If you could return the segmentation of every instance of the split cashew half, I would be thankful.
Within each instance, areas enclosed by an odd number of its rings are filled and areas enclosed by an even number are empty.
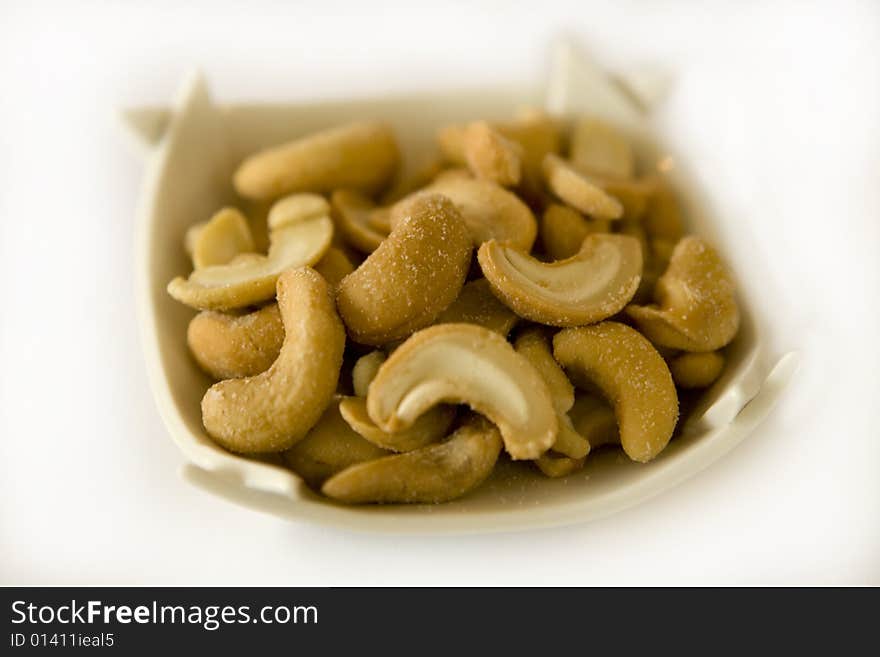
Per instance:
[[[350,188],[369,193],[376,192],[390,181],[399,162],[398,147],[390,127],[382,123],[360,122],[321,131],[284,144],[261,151],[245,159],[234,174],[234,184],[237,192],[246,198],[268,200],[295,192],[311,192],[328,193],[338,188]]]
[[[343,279],[337,290],[338,309],[352,338],[361,344],[382,345],[407,336],[416,330],[430,324],[460,293],[471,259],[471,239],[460,214],[448,199],[435,195],[426,195],[410,205],[410,213],[397,223],[388,238],[351,274]]]
[[[483,272],[497,297],[520,316],[540,323],[558,326],[576,326],[596,322],[616,314],[631,300],[639,285],[642,268],[641,248],[637,240],[628,236],[612,234],[593,234],[585,238],[578,254],[568,259],[551,263],[543,263],[524,252],[493,240],[482,245],[478,252],[478,259]]]
[[[475,417],[467,421],[445,442],[425,447],[403,454],[389,456],[350,467],[335,475],[324,483],[321,491],[329,497],[348,503],[441,503],[460,497],[482,483],[490,474],[500,453],[502,442],[498,430],[483,418]]]
[[[424,329],[414,334],[390,355],[371,384],[367,398],[368,414],[376,425],[389,432],[399,431],[410,426],[427,410],[442,402],[466,404],[491,420],[499,427],[508,453],[515,459],[534,459],[544,453],[556,440],[558,422],[548,387],[533,366],[496,332],[471,324],[441,324]]]
[[[380,350],[375,350],[357,359],[352,370],[352,382],[355,396],[366,398],[369,386],[375,377],[380,367],[387,358],[386,354]]]
[[[254,377],[227,380],[216,384],[207,391],[202,401],[203,423],[209,434],[221,445],[234,452],[255,453],[283,451],[302,439],[321,416],[335,392],[342,362],[345,339],[344,329],[335,309],[329,287],[322,277],[309,267],[285,271],[277,280],[278,305],[285,330],[284,342],[278,357],[268,370]]]
[[[388,432],[375,425],[368,413],[366,400],[361,397],[347,397],[340,404],[340,412],[350,427],[365,439],[378,446],[394,452],[407,452],[438,441],[446,435],[455,417],[455,408],[447,405],[436,406],[418,417],[411,426],[396,432]]]
[[[699,237],[687,236],[676,245],[665,273],[659,278],[654,289],[655,305],[641,306],[632,304],[626,310],[641,332],[657,345],[694,352],[712,351],[723,347],[734,338],[739,328],[740,316],[735,296],[734,282],[716,250]]]
[[[569,205],[584,213],[596,218],[613,220],[622,217],[624,209],[620,201],[603,190],[600,185],[582,172],[578,170],[570,163],[551,152],[545,158],[543,164],[543,172],[545,181],[550,190],[559,198]]]
[[[678,418],[678,401],[675,387],[666,363],[649,341],[635,330],[623,324],[607,321],[593,326],[565,329],[554,336],[554,357],[564,368],[596,385],[614,408],[622,446],[627,455],[635,461],[646,462],[657,456],[670,440]]]
[[[505,187],[515,186],[519,183],[521,176],[523,149],[519,144],[506,138],[485,121],[478,121],[468,125],[465,130],[464,139],[464,155],[468,166],[477,178],[486,179]]]
[[[610,222],[606,220],[587,218],[576,210],[567,206],[555,203],[548,206],[543,213],[540,230],[541,237],[544,248],[548,255],[554,260],[564,260],[577,254],[580,250],[586,237],[593,233],[610,233]]]
[[[284,270],[315,264],[320,260],[330,245],[333,229],[331,220],[326,215],[307,219],[297,223],[286,224],[270,233],[271,242],[268,255],[241,254],[226,264],[209,266],[193,271],[187,280],[179,276],[170,282],[167,289],[173,298],[195,308],[215,310],[230,310],[260,303],[274,297],[277,278]]]
[[[369,198],[353,190],[336,190],[331,197],[331,202],[335,224],[343,239],[351,246],[364,253],[373,253],[388,236],[371,226],[370,217],[379,210]]]
[[[192,226],[187,232],[184,240],[186,249],[192,259],[194,268],[198,269],[213,265],[224,265],[241,253],[254,251],[255,247],[248,221],[240,211],[231,207],[226,207],[215,213],[210,220]]]
[[[635,171],[635,158],[629,141],[616,129],[604,121],[594,118],[583,118],[576,123],[573,129],[570,144],[570,159],[576,165],[609,176],[621,178],[631,178]]]
[[[448,323],[469,323],[478,325],[494,331],[506,337],[519,320],[518,316],[498,300],[492,292],[488,281],[484,277],[469,282],[465,284],[456,300],[439,315],[435,323],[439,324]]]
[[[725,362],[723,355],[716,351],[710,352],[684,353],[671,359],[669,365],[675,384],[682,388],[704,388],[709,386],[719,377],[723,370]]]

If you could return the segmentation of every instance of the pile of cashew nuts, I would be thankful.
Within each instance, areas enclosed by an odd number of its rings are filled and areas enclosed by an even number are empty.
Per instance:
[[[269,455],[328,497],[346,503],[441,503],[465,494],[488,478],[499,458],[532,462],[545,476],[562,477],[581,469],[591,451],[607,445],[641,464],[653,460],[674,436],[682,390],[708,387],[721,375],[726,361],[722,350],[736,335],[740,320],[732,279],[714,248],[699,237],[684,235],[681,211],[673,190],[656,168],[639,174],[631,144],[610,124],[591,118],[565,121],[531,110],[506,123],[477,121],[440,130],[435,159],[401,176],[399,149],[389,125],[363,121],[316,133],[253,154],[242,162],[232,178],[240,209],[227,207],[190,229],[183,240],[194,270],[168,284],[170,296],[199,311],[188,326],[187,343],[198,365],[216,381],[204,394],[201,407],[205,431],[223,448],[242,455]]]

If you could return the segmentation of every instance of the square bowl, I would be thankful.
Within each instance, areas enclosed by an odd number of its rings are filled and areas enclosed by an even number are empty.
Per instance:
[[[415,160],[432,145],[434,132],[440,125],[477,118],[506,118],[519,105],[541,106],[558,115],[591,114],[612,122],[631,137],[641,164],[676,163],[666,174],[682,198],[691,232],[713,238],[713,220],[700,204],[696,187],[660,134],[652,134],[648,95],[633,101],[646,86],[631,85],[628,92],[575,49],[562,44],[554,57],[548,86],[530,85],[306,104],[214,105],[202,76],[192,76],[172,109],[130,110],[125,116],[130,128],[148,148],[148,169],[140,203],[136,249],[138,311],[150,384],[164,423],[187,461],[181,473],[191,483],[228,500],[284,518],[365,531],[404,533],[467,533],[518,530],[583,522],[630,507],[679,483],[724,455],[765,417],[796,369],[797,354],[787,354],[773,362],[765,352],[761,325],[749,311],[748,290],[739,291],[743,322],[736,340],[726,349],[727,365],[721,378],[701,396],[686,418],[679,436],[650,464],[631,463],[619,450],[599,450],[589,458],[583,470],[560,480],[550,479],[519,464],[500,461],[489,481],[465,497],[442,505],[343,506],[325,499],[307,487],[296,474],[272,462],[234,455],[210,440],[201,423],[200,399],[211,382],[191,359],[184,336],[193,311],[170,298],[165,289],[167,282],[191,267],[181,246],[187,228],[235,199],[230,182],[235,165],[257,149],[353,119],[378,118],[393,124],[406,161]],[[737,253],[724,253],[736,272]]]

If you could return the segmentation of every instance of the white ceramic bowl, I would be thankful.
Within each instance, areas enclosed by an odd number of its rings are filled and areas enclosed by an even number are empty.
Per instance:
[[[630,91],[642,95],[641,107],[578,52],[563,45],[554,59],[548,89],[529,85],[514,88],[449,91],[400,97],[290,105],[213,105],[203,78],[195,75],[171,110],[129,110],[127,123],[148,147],[150,160],[140,208],[136,258],[138,303],[143,344],[152,388],[163,421],[187,460],[182,472],[188,481],[231,501],[285,518],[360,530],[404,533],[487,532],[554,526],[590,520],[629,507],[679,483],[725,454],[762,420],[795,370],[797,358],[789,353],[773,365],[762,350],[760,323],[750,314],[747,295],[742,293],[743,327],[729,350],[726,371],[685,420],[685,429],[654,462],[644,465],[631,462],[618,451],[601,450],[589,457],[585,470],[561,480],[548,479],[521,466],[501,463],[487,483],[458,501],[438,506],[340,506],[316,495],[294,473],[274,465],[234,455],[217,446],[206,434],[201,423],[200,400],[210,382],[188,354],[185,336],[193,311],[171,299],[165,291],[167,282],[190,267],[181,245],[186,229],[232,199],[231,176],[234,166],[253,150],[355,118],[377,117],[393,123],[406,157],[428,149],[437,126],[474,118],[506,118],[520,105],[542,105],[559,114],[594,114],[614,122],[634,139],[641,159],[650,163],[669,153],[661,135],[652,135],[644,109],[652,99],[642,93],[652,85],[632,84]],[[694,210],[698,195],[679,162],[669,174],[692,213],[690,231],[713,237],[711,218]],[[725,253],[736,271],[736,254]]]

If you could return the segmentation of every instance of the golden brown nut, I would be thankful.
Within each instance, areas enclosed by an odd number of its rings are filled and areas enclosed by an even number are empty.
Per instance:
[[[377,209],[374,203],[367,197],[353,190],[337,190],[331,196],[334,224],[346,243],[365,253],[371,253],[377,249],[387,236],[374,228],[370,223],[369,218]]]
[[[433,154],[428,158],[424,160],[410,171],[401,171],[390,187],[381,197],[381,205],[390,206],[407,196],[429,184],[444,170],[444,162],[437,154]],[[390,232],[390,226],[386,223],[383,228],[385,232]],[[379,225],[373,227],[380,229]]]
[[[209,266],[226,264],[236,256],[242,253],[255,251],[255,246],[247,220],[237,208],[227,207],[217,212],[206,222],[194,225],[186,232],[185,247],[192,259],[194,268],[197,269]]]
[[[358,359],[354,365],[352,372],[352,381],[354,394],[359,397],[366,397],[368,391],[369,385],[375,377],[380,366],[384,363],[387,358],[386,354],[380,350],[375,350]]]
[[[724,357],[716,351],[711,352],[685,353],[673,358],[669,363],[670,371],[677,386],[684,388],[704,388],[712,384],[720,375],[724,367]]]
[[[477,178],[489,180],[505,187],[515,186],[520,182],[523,150],[520,145],[506,138],[484,121],[478,121],[468,125],[465,130],[464,139],[464,154],[467,165]]]
[[[576,210],[567,206],[554,203],[548,206],[544,212],[540,228],[542,241],[547,254],[554,260],[564,260],[577,254],[580,250],[586,237],[594,233],[605,233],[610,232],[610,222],[602,219],[588,219]]]
[[[605,192],[599,184],[558,156],[551,153],[546,156],[543,163],[543,169],[544,179],[551,191],[559,198],[572,207],[593,217],[604,219],[619,219],[623,214],[623,207],[617,199]]]
[[[439,315],[435,323],[439,324],[448,323],[469,323],[479,325],[496,332],[506,337],[519,320],[518,316],[498,300],[496,296],[492,293],[488,282],[484,277],[465,284],[456,300]]]
[[[393,227],[399,218],[409,212],[409,206],[425,194],[441,194],[451,200],[459,211],[469,230],[475,247],[491,239],[496,239],[517,245],[526,250],[530,250],[537,234],[537,223],[531,210],[513,193],[487,180],[482,180],[445,177],[436,181],[422,191],[401,201],[392,208],[391,221]]]
[[[234,174],[235,190],[244,197],[262,200],[276,198],[295,192],[309,192],[328,193],[338,188],[350,188],[369,193],[378,191],[390,181],[398,164],[399,154],[394,136],[389,126],[374,121],[349,124],[315,133],[259,152],[245,159]]]
[[[652,178],[631,179],[617,178],[595,173],[585,169],[579,169],[591,182],[599,187],[606,193],[617,200],[623,208],[622,219],[640,220],[644,217],[656,191],[656,181]]]
[[[335,288],[343,278],[354,271],[354,266],[344,251],[338,248],[330,246],[321,259],[314,267],[317,272],[322,275],[331,287]]]
[[[515,459],[536,459],[553,444],[556,438],[558,423],[547,386],[532,366],[503,337],[487,329],[471,324],[441,324],[418,331],[393,352],[382,366],[370,386],[367,401],[369,415],[376,425],[389,432],[395,432],[412,425],[419,416],[439,403],[463,403],[492,420],[500,429],[508,453]]]
[[[287,449],[304,437],[321,416],[334,394],[341,366],[345,341],[344,329],[335,309],[329,287],[322,277],[308,267],[286,271],[278,278],[277,287],[278,304],[285,331],[284,343],[276,360],[267,371],[252,377],[222,381],[212,386],[202,400],[203,423],[209,434],[222,446],[232,451],[243,453],[277,452]]]
[[[407,452],[435,442],[446,436],[455,416],[455,407],[444,405],[434,407],[418,417],[411,426],[394,433],[384,431],[374,423],[367,413],[367,401],[361,397],[348,397],[341,402],[340,411],[344,419],[352,429],[367,440],[380,447],[395,452]]]
[[[476,417],[466,421],[446,442],[428,446],[403,454],[387,457],[353,466],[333,476],[322,486],[322,492],[329,497],[348,503],[440,503],[460,497],[482,483],[491,472],[501,450],[502,442],[498,430],[484,419]]]
[[[323,196],[311,193],[294,193],[280,199],[272,204],[267,215],[267,226],[270,231],[294,224],[330,215],[331,210],[330,205]]]
[[[613,406],[618,423],[621,443],[626,454],[635,461],[646,462],[657,456],[670,440],[678,418],[678,401],[675,387],[666,363],[647,339],[633,329],[620,323],[607,321],[592,326],[566,329],[557,333],[554,339],[554,357],[567,371],[572,370],[597,386]]]
[[[580,392],[576,395],[574,404],[568,413],[569,417],[576,432],[588,441],[592,449],[611,444],[620,444],[620,438],[616,419],[613,410],[607,402],[599,397],[588,393]]]
[[[169,283],[167,290],[173,298],[195,308],[217,310],[230,310],[258,304],[274,297],[277,278],[285,270],[314,264],[320,260],[329,247],[333,230],[329,217],[324,216],[289,225],[272,232],[268,256],[242,253],[227,264],[209,266],[193,271],[188,279],[177,277]]]
[[[632,305],[625,310],[636,323],[640,331],[656,344],[671,348],[697,352],[716,350],[728,344],[735,336],[739,326],[740,316],[734,293],[734,282],[715,249],[698,237],[690,236],[681,240],[675,247],[667,270],[658,280],[654,290],[655,305],[644,306]]]
[[[461,216],[449,200],[436,195],[426,195],[411,205],[411,212],[399,222],[386,240],[367,259],[361,266],[341,282],[337,291],[338,308],[352,338],[361,344],[380,345],[399,339],[432,322],[459,294],[472,257],[470,236]]]
[[[602,120],[590,117],[580,119],[573,128],[570,146],[570,160],[576,165],[603,175],[620,178],[631,178],[635,171],[635,158],[629,141],[615,128]]]
[[[242,315],[233,315],[211,311],[202,311],[191,320],[187,333],[187,341],[193,355],[203,370],[217,380],[229,379],[256,375],[268,369],[277,358],[284,339],[284,330],[277,304],[273,303],[258,310]]]
[[[388,456],[389,452],[366,440],[351,429],[341,416],[339,410],[339,399],[332,401],[317,423],[302,440],[283,453],[284,460],[290,468],[306,481],[310,487],[319,488],[327,479],[350,466]]]
[[[495,295],[520,316],[533,321],[554,326],[574,326],[592,323],[616,314],[629,302],[638,287],[642,266],[641,250],[637,240],[628,236],[607,234],[593,234],[586,238],[578,254],[566,260],[550,263],[543,263],[517,249],[500,244],[493,240],[482,245],[478,252],[479,263]]]
[[[646,210],[643,220],[645,228],[649,236],[654,239],[661,238],[675,243],[683,236],[683,216],[681,208],[675,193],[669,183],[658,176],[653,182],[654,186],[654,192]]]
[[[585,458],[572,458],[549,452],[535,460],[535,463],[542,473],[547,476],[553,478],[558,478],[567,476],[581,469],[585,462]]]

